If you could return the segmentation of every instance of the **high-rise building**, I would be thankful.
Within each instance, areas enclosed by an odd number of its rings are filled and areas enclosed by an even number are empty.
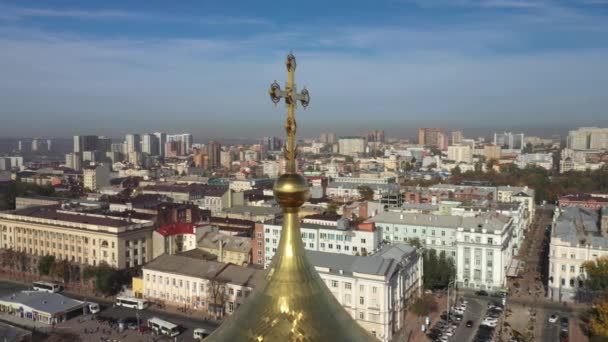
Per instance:
[[[193,142],[193,138],[192,134],[186,133],[184,133],[180,134],[166,135],[167,142],[174,141],[178,141],[181,145],[180,150],[181,148],[181,153],[184,155],[189,153],[192,147]]]
[[[431,146],[436,147],[442,150],[447,149],[448,143],[448,138],[443,128],[419,128],[418,133],[418,145]]]
[[[159,132],[155,132],[154,134],[157,138],[159,146],[159,155],[162,157],[166,156],[165,155],[165,145],[167,141],[167,134],[165,133]]]
[[[182,150],[182,145],[180,141],[167,141],[165,144],[165,157],[175,157],[183,155]]]
[[[66,154],[66,158],[65,163],[66,167],[70,168],[76,171],[81,171],[82,169],[82,163],[81,154],[79,153],[73,153],[75,152]]]
[[[104,154],[111,151],[112,145],[112,139],[108,137],[103,136],[99,136],[98,139],[97,150],[101,152]]]
[[[586,127],[582,127],[575,130],[570,131],[567,140],[567,148],[574,150],[608,150],[608,128]]]
[[[321,139],[319,139],[321,143],[331,144],[335,144],[337,142],[336,135],[335,133],[327,133],[323,132],[325,133],[321,133],[320,138]]]
[[[99,137],[92,135],[86,135],[82,136],[74,136],[74,148],[73,152],[77,153],[81,153],[85,151],[94,151],[98,149],[98,143]]]
[[[110,184],[110,169],[108,165],[102,164],[95,165],[84,168],[83,173],[83,186],[88,189],[94,191],[102,187],[109,186]]]
[[[221,162],[221,166],[228,169],[231,167],[232,163],[232,153],[229,151],[221,151],[220,156]]]
[[[41,148],[39,139],[36,138],[32,140],[31,145],[31,151],[34,152],[39,152],[39,151]]]
[[[461,143],[464,138],[462,131],[453,131],[451,135],[452,135],[452,145],[457,145],[461,144]]]
[[[214,141],[210,141],[207,147],[208,156],[209,156],[210,167],[212,168],[216,168],[221,167],[221,144],[218,142]]]
[[[366,138],[368,142],[377,142],[381,143],[384,142],[385,138],[385,135],[383,130],[375,130],[366,134]]]
[[[524,138],[524,134],[522,133],[502,132],[504,133],[494,133],[494,145],[499,146],[504,149],[516,150],[520,150],[524,148],[524,143],[523,145]]]
[[[47,147],[47,151],[50,151],[48,152],[52,151],[52,141],[51,139],[47,139],[46,142]]]
[[[141,152],[141,143],[140,136],[137,134],[127,134],[125,137],[125,154],[127,154],[131,152]]]
[[[364,154],[366,151],[366,140],[362,137],[341,137],[338,142],[339,146],[339,153],[343,155],[351,156],[355,157]]]
[[[262,140],[261,147],[266,151],[279,151],[281,150],[283,146],[283,142],[280,138],[276,137],[264,137]]]
[[[158,156],[160,153],[159,148],[160,150],[159,140],[157,136],[153,134],[147,133],[142,136],[142,152],[147,154],[151,156]]]
[[[501,146],[491,145],[485,145],[484,148],[484,155],[487,161],[492,159],[496,160],[500,160],[501,156],[502,149]]]
[[[472,163],[473,159],[473,151],[471,145],[450,145],[447,150],[448,158],[449,160],[453,160],[458,163],[462,162],[467,163]]]

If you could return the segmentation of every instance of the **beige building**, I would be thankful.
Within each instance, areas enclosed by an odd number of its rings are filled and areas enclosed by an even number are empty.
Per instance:
[[[94,166],[83,168],[83,178],[84,188],[94,191],[100,188],[105,187],[110,185],[110,170],[108,164],[100,164]]]
[[[264,271],[259,269],[245,267],[213,261],[202,260],[179,255],[162,255],[143,267],[143,285],[144,297],[152,301],[160,301],[177,305],[187,305],[194,309],[202,309],[220,316],[226,313],[231,314],[243,303],[257,283],[261,281]]]
[[[487,161],[488,160],[492,159],[499,160],[500,160],[501,156],[502,149],[501,146],[491,145],[485,145],[483,151],[484,149],[484,155]]]
[[[458,163],[462,162],[470,164],[473,160],[473,150],[471,146],[467,145],[453,145],[449,146],[447,152],[449,161],[450,159]]]
[[[230,263],[237,265],[246,265],[251,263],[251,238],[245,237],[233,236],[212,232],[206,232],[198,241],[198,249],[199,249],[217,256],[219,262]]]
[[[4,249],[12,249],[36,256],[52,255],[59,259],[82,264],[95,266],[103,262],[117,268],[128,268],[144,264],[151,259],[153,222],[148,220],[128,219],[60,210],[56,207],[33,207],[6,213],[0,213],[0,246]]]

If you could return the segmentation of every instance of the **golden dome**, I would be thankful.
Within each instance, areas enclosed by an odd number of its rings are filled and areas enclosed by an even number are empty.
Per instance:
[[[275,342],[368,342],[377,341],[371,334],[361,327],[336,299],[326,286],[314,267],[309,263],[301,237],[300,222],[298,215],[299,208],[309,197],[310,192],[307,181],[295,171],[296,148],[295,143],[296,126],[295,121],[295,99],[309,104],[308,90],[305,94],[294,94],[295,57],[290,54],[287,59],[288,78],[287,89],[284,93],[276,84],[271,87],[271,98],[276,104],[281,98],[285,98],[288,106],[288,115],[285,127],[288,139],[285,150],[285,158],[287,162],[287,173],[279,177],[274,187],[274,194],[277,201],[283,208],[284,215],[279,246],[263,280],[256,284],[253,293],[239,309],[210,336],[205,341],[237,342],[241,341],[264,342],[268,341]]]

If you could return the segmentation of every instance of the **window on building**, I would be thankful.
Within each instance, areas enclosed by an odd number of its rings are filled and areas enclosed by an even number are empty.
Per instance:
[[[332,287],[337,288],[338,286],[338,281],[332,280]]]
[[[363,320],[365,319],[365,315],[364,312],[359,312],[359,319]]]
[[[361,296],[360,299],[360,305],[364,305],[365,304],[365,300],[364,297]]]
[[[350,290],[351,290],[352,286],[353,285],[349,282],[345,282],[344,285],[345,289]]]

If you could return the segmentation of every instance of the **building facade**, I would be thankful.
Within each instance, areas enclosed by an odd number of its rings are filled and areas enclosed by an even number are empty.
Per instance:
[[[58,259],[97,267],[102,261],[113,267],[120,268],[129,268],[141,265],[151,260],[152,254],[152,234],[154,222],[146,220],[129,219],[61,210],[56,207],[33,207],[6,213],[0,213],[0,227],[2,231],[0,235],[0,246],[4,249],[11,249],[24,252],[30,255],[37,256],[51,255]]]

